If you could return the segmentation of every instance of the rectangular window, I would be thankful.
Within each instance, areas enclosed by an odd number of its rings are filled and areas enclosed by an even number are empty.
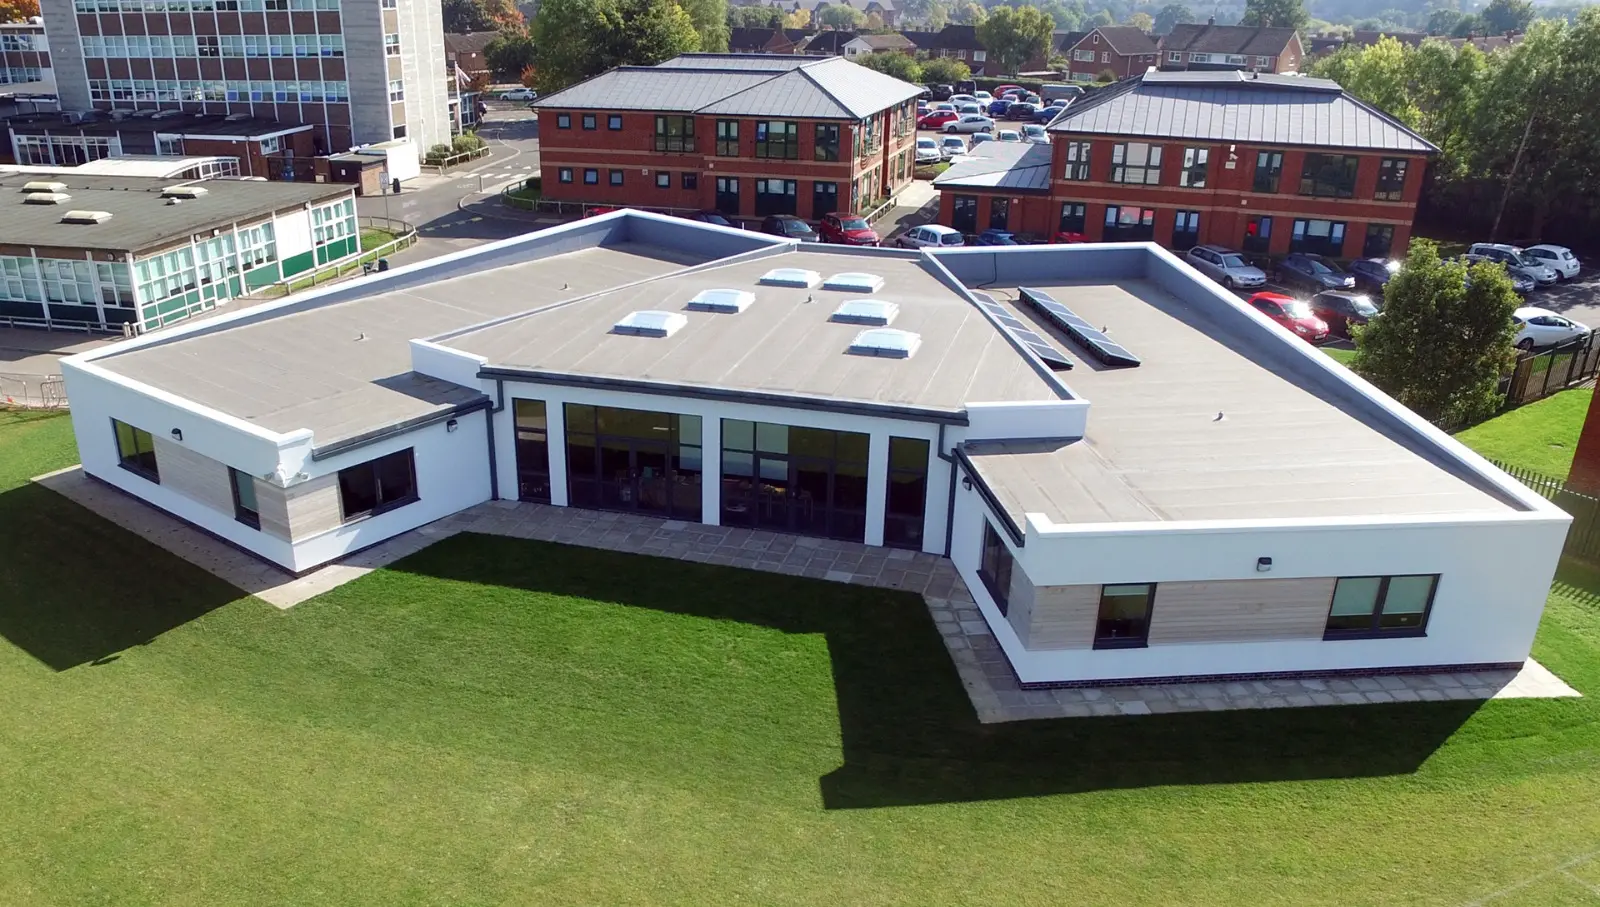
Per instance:
[[[1270,252],[1273,218],[1268,216],[1249,216],[1245,234],[1242,245],[1244,251],[1264,254]]]
[[[1252,190],[1259,193],[1275,193],[1279,192],[1283,158],[1282,152],[1266,152],[1258,152]]]
[[[588,131],[594,131],[597,127],[597,119],[595,114],[583,114],[581,117],[581,129]]]
[[[790,121],[761,121],[756,124],[756,141],[755,154],[757,158],[780,159],[798,159],[798,123]]]
[[[1402,201],[1408,164],[1406,159],[1383,158],[1380,163],[1375,199],[1387,201]]]
[[[398,34],[385,34],[383,37],[384,50],[386,56],[400,56],[400,40]]]
[[[862,541],[866,528],[869,434],[727,419],[722,421],[722,525],[760,528],[812,536]]]
[[[929,442],[924,439],[891,437],[889,441],[889,467],[884,529],[884,542],[886,546],[918,550],[922,548],[928,477]]]
[[[820,161],[839,161],[840,126],[833,124],[816,124],[815,129],[815,146],[814,159]]]
[[[1095,60],[1095,52],[1092,50],[1075,50],[1073,53],[1073,59],[1078,62],[1084,62],[1093,63]]]
[[[1293,224],[1291,240],[1289,247],[1290,252],[1314,253],[1336,258],[1343,257],[1342,253],[1346,229],[1346,223],[1323,220],[1314,220],[1296,219]]]
[[[559,113],[556,118],[557,124],[557,128],[562,129],[571,129],[571,115],[567,113]]]
[[[613,131],[621,131],[623,127],[623,120],[622,115],[608,115],[608,130]]]
[[[375,515],[412,503],[418,499],[417,494],[413,450],[408,448],[338,472],[338,479],[343,520],[347,523],[357,519]]]
[[[112,419],[121,467],[153,482],[160,484],[159,471],[152,437],[150,433],[117,420]]]
[[[259,508],[253,476],[230,467],[230,482],[232,489],[236,520],[254,529],[260,529]]]
[[[516,464],[518,480],[518,500],[547,503],[551,502],[548,428],[546,402],[541,400],[516,399],[514,403]]]
[[[610,186],[622,186],[624,183],[624,171],[619,169],[613,169],[609,171],[608,177]]]
[[[1425,635],[1426,622],[1436,588],[1438,575],[1344,577],[1337,581],[1326,626],[1325,639]]]
[[[1162,150],[1161,146],[1147,143],[1119,143],[1113,146],[1111,182],[1144,185],[1157,185],[1160,181],[1160,170]]]
[[[1086,207],[1085,203],[1066,202],[1061,205],[1061,212],[1058,230],[1063,233],[1071,233],[1081,235],[1086,233]]]
[[[992,524],[986,520],[979,571],[979,575],[1002,615],[1007,615],[1009,604],[1009,591],[1015,558]]]
[[[1359,158],[1352,155],[1338,155],[1315,153],[1309,153],[1305,156],[1299,193],[1303,196],[1345,198],[1353,198]]]
[[[692,190],[697,189],[697,174],[693,172],[685,172],[681,174],[681,188],[685,190]]]
[[[1182,52],[1176,51],[1169,51],[1167,57],[1169,63],[1179,63],[1183,62],[1183,56]]]
[[[588,168],[584,170],[583,181],[585,185],[598,185],[598,170],[593,168]]]
[[[1272,66],[1272,57],[1268,56],[1257,56],[1254,58],[1256,67],[1270,69]]]
[[[716,152],[717,156],[736,157],[740,155],[739,140],[739,120],[718,120],[716,124]]]
[[[558,168],[558,182],[569,184],[573,182],[573,172],[572,168]]]
[[[1095,649],[1143,647],[1147,645],[1148,632],[1156,584],[1121,584],[1102,586],[1094,643]]]
[[[671,186],[671,174],[663,171],[659,171],[656,175],[656,187],[663,189],[669,189]]]
[[[1180,172],[1179,186],[1193,188],[1204,188],[1206,184],[1209,150],[1205,148],[1185,148],[1183,166]]]
[[[1394,225],[1373,223],[1368,225],[1363,246],[1362,257],[1371,258],[1387,258],[1392,252]]]
[[[391,80],[388,84],[388,98],[391,103],[399,102],[404,100],[404,88],[402,80]]]
[[[777,179],[756,179],[755,213],[762,216],[777,214],[797,214],[797,181]]]
[[[695,151],[694,132],[694,120],[692,116],[671,116],[657,115],[655,119],[655,150],[659,152],[688,153]]]
[[[1091,142],[1067,142],[1066,147],[1066,164],[1064,174],[1064,178],[1068,180],[1087,181],[1090,177],[1089,169],[1091,148]]]
[[[1107,242],[1126,241],[1151,241],[1154,236],[1154,210],[1141,208],[1136,206],[1108,206],[1106,209],[1103,240]]]

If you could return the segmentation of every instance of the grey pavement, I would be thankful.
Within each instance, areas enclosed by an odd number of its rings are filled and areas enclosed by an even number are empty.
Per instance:
[[[278,608],[286,609],[459,532],[473,532],[576,545],[907,591],[923,597],[981,723],[1018,720],[1432,701],[1576,697],[1582,695],[1530,658],[1519,671],[1447,672],[1367,677],[1302,678],[1223,682],[1126,685],[1064,689],[1022,689],[970,592],[949,561],[930,554],[755,530],[714,526],[633,515],[508,501],[487,502],[389,540],[332,565],[293,577],[72,468],[34,480]]]

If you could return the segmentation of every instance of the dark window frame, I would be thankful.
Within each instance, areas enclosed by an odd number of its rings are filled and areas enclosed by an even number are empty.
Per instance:
[[[598,168],[585,168],[583,174],[583,183],[586,185],[599,185],[599,172]]]
[[[716,145],[715,152],[717,156],[728,157],[738,157],[740,153],[740,120],[718,119],[716,123]]]
[[[1155,209],[1137,205],[1106,205],[1102,241],[1108,242],[1132,242],[1153,241]],[[1139,221],[1131,225],[1123,225],[1120,214],[1126,209],[1139,211]],[[1126,231],[1135,235],[1123,235]]]
[[[1392,254],[1395,225],[1382,223],[1369,223],[1363,240],[1362,257],[1367,258],[1381,257],[1386,258]],[[1373,246],[1375,235],[1384,236],[1381,250],[1376,250]]]
[[[608,114],[608,131],[621,131],[623,128],[623,117],[619,114]]]
[[[834,124],[819,123],[814,125],[814,161],[835,162],[839,161],[840,125]],[[831,131],[831,138],[824,137]]]
[[[574,183],[574,173],[573,168],[568,167],[558,168],[558,183],[569,184]]]
[[[704,468],[704,420],[697,415],[625,407],[570,403],[563,404],[564,434],[562,450],[565,457],[569,505],[579,508],[632,513],[698,522],[702,520]],[[628,430],[648,422],[658,422],[665,430],[653,429],[646,433]],[[625,454],[627,466],[611,463],[612,473],[607,476],[607,458]],[[685,419],[694,420],[693,441],[685,439]],[[700,466],[696,469],[687,463],[691,449]],[[660,472],[644,461],[659,459]],[[692,485],[692,492],[679,490]]]
[[[1252,191],[1259,193],[1275,194],[1280,191],[1283,162],[1283,152],[1261,151],[1257,155],[1256,166],[1253,176]]]
[[[625,171],[621,169],[608,169],[608,186],[623,186],[625,183]]]
[[[518,482],[518,500],[551,503],[551,483],[548,410],[548,401],[525,398],[514,398],[512,408],[514,439],[515,466]],[[537,425],[542,419],[543,427]]]
[[[1274,216],[1266,215],[1251,215],[1247,218],[1246,229],[1241,246],[1242,251],[1259,254],[1269,253],[1274,222]],[[1252,221],[1256,222],[1257,228],[1255,233],[1250,233],[1249,226]]]
[[[985,529],[981,544],[978,575],[1002,616],[1007,616],[1009,609],[1009,589],[1015,567],[1015,557],[991,521],[984,519]]]
[[[720,450],[722,471],[721,524],[859,542],[865,541],[870,504],[868,493],[871,471],[871,434],[864,432],[722,418]],[[783,429],[783,449],[763,441],[764,429]],[[825,483],[819,494],[807,491],[802,473]],[[768,467],[782,467],[786,474],[780,479],[763,471]],[[749,425],[748,446],[740,439]],[[825,442],[827,453],[814,452]]]
[[[1179,187],[1202,189],[1206,187],[1209,164],[1209,148],[1199,147],[1185,147],[1183,161],[1179,173]]]
[[[558,113],[556,116],[556,124],[558,129],[571,129],[571,113]]]
[[[1060,216],[1058,220],[1058,232],[1086,233],[1087,220],[1086,216],[1087,208],[1086,202],[1062,202]]]
[[[656,187],[659,189],[670,189],[672,184],[671,174],[666,171],[658,171],[656,175]]]
[[[1124,142],[1113,144],[1111,182],[1126,185],[1136,185],[1157,186],[1161,185],[1161,173],[1163,161],[1163,145],[1153,142]],[[1142,147],[1145,152],[1145,160],[1143,164],[1134,165],[1128,162],[1129,156],[1136,147]],[[1137,173],[1139,179],[1130,179]]]
[[[954,195],[952,203],[952,221],[951,226],[964,234],[974,234],[978,233],[977,224],[977,217],[978,197],[974,195]],[[963,229],[963,225],[956,222],[963,219],[966,212],[970,212],[971,218],[970,229]]]
[[[669,153],[693,153],[695,149],[694,117],[682,115],[655,115],[654,151]],[[672,127],[678,126],[678,131],[674,133]]]
[[[581,115],[581,129],[585,131],[593,131],[597,130],[597,115],[593,113],[586,113]]]
[[[1380,161],[1374,199],[1381,201],[1403,201],[1405,185],[1410,162],[1404,158],[1382,158]]]
[[[1349,236],[1348,222],[1321,218],[1297,218],[1292,222],[1289,253],[1318,254],[1328,258],[1343,258],[1343,247]],[[1310,225],[1315,222],[1329,223],[1329,231],[1326,238],[1311,239]],[[1336,243],[1333,238],[1336,231],[1339,238]]]
[[[1339,583],[1348,581],[1378,579],[1380,583],[1374,598],[1371,615],[1367,627],[1354,629],[1335,629],[1325,625],[1324,641],[1356,639],[1412,638],[1425,637],[1441,574],[1398,574],[1394,575],[1370,575],[1338,577],[1330,601],[1327,620],[1330,625],[1334,616],[1332,612],[1333,604],[1337,600]],[[1395,627],[1386,628],[1381,626],[1390,586],[1392,580],[1427,577],[1430,583],[1426,601],[1415,626]]]
[[[1157,583],[1102,584],[1098,608],[1093,649],[1112,649],[1143,648],[1148,646],[1148,638],[1153,616],[1153,606],[1157,591]],[[1103,627],[1107,622],[1107,589],[1129,589],[1142,586],[1145,590],[1145,608],[1139,635],[1118,636],[1103,634]]]
[[[696,190],[698,185],[698,174],[691,171],[684,171],[681,175],[680,187],[685,190]]]
[[[337,474],[342,524],[348,524],[375,517],[416,502],[420,499],[417,484],[414,448],[406,448],[339,470]],[[388,497],[379,473],[379,464],[402,459],[406,462],[406,479],[403,492]],[[352,493],[364,490],[356,484],[368,480],[363,471],[371,476],[374,505],[366,508],[350,508],[348,498]]]
[[[756,123],[755,142],[755,157],[766,159],[799,160],[798,121],[762,120]],[[782,137],[774,138],[774,126],[781,127]]]
[[[254,477],[235,468],[229,467],[230,488],[232,493],[235,521],[257,530],[261,528],[260,523],[259,500],[256,496],[254,485]],[[240,479],[251,484],[251,497],[255,498],[255,508],[248,507],[242,498],[240,486]]]
[[[759,216],[782,215],[798,215],[798,180],[779,177],[756,177],[755,182],[755,191],[754,196],[755,214]],[[772,183],[782,183],[783,191],[775,193],[768,190]],[[775,198],[781,200],[776,206],[771,202]]]
[[[927,494],[929,487],[928,457],[932,446],[927,439],[890,436],[889,441],[889,467],[887,472],[884,520],[884,546],[921,551],[927,512]],[[908,508],[897,507],[896,477],[907,483],[921,482],[922,494],[915,513]],[[911,454],[900,459],[916,459],[920,466],[896,465],[897,452]],[[921,455],[919,460],[914,454],[919,447]]]
[[[1079,142],[1066,142],[1065,151],[1066,164],[1063,175],[1064,179],[1074,181],[1088,181],[1090,177],[1090,167],[1092,151],[1092,142],[1086,141]]]
[[[1306,197],[1347,199],[1354,198],[1360,160],[1359,156],[1310,152],[1305,155],[1302,167],[1299,195]]]
[[[119,467],[156,484],[161,484],[158,458],[153,442],[154,438],[153,433],[113,418],[113,435],[119,457]],[[126,438],[132,445],[131,452],[124,448],[124,435],[123,428],[127,429]],[[148,444],[141,445],[141,436]]]
[[[1174,223],[1170,245],[1174,251],[1185,251],[1199,244],[1199,238],[1203,211],[1188,209],[1178,209],[1174,215]],[[1180,229],[1186,220],[1192,221],[1192,229]]]

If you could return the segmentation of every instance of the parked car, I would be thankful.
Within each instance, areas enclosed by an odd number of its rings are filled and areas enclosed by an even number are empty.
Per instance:
[[[1520,269],[1514,270],[1507,269],[1506,273],[1512,284],[1514,290],[1517,294],[1525,296],[1533,292],[1538,286],[1537,281]],[[1460,257],[1461,262],[1469,267],[1475,264],[1486,262],[1493,264],[1504,264],[1479,255],[1465,254]],[[1471,287],[1471,276],[1469,272],[1465,279],[1465,286]]]
[[[1073,244],[1088,243],[1088,239],[1087,234],[1073,231],[1059,231],[1054,236],[1052,242],[1060,244]]]
[[[1033,121],[1039,109],[1037,105],[1027,102],[1019,102],[1011,105],[1007,108],[1006,115],[1007,119],[1022,121]]]
[[[1590,327],[1551,311],[1536,307],[1523,307],[1515,310],[1512,321],[1519,328],[1513,344],[1518,348],[1525,351],[1557,345],[1585,337],[1590,334]]]
[[[971,93],[979,103],[987,104],[993,101],[993,97],[989,91],[978,90]]]
[[[823,242],[862,246],[876,246],[880,244],[880,238],[863,216],[852,214],[829,213],[822,218],[817,231]]]
[[[1281,294],[1269,292],[1261,292],[1252,295],[1247,302],[1260,312],[1301,338],[1314,343],[1324,341],[1329,333],[1329,327],[1321,318],[1317,317],[1306,302]]]
[[[1010,231],[993,228],[985,230],[978,234],[974,244],[981,246],[1011,246],[1020,245],[1014,233]]]
[[[946,101],[932,103],[929,107],[930,112],[939,111],[946,111],[955,112],[956,104]]]
[[[954,88],[955,92],[972,95],[977,92],[977,86],[975,80],[961,80],[955,83]]]
[[[1041,125],[1047,125],[1055,119],[1062,111],[1066,109],[1064,105],[1053,105],[1039,108],[1034,118],[1035,122]]]
[[[1535,258],[1555,270],[1560,280],[1572,279],[1578,275],[1581,269],[1581,262],[1567,247],[1550,244],[1539,244],[1523,248],[1524,255]]]
[[[991,133],[994,128],[994,120],[988,117],[976,114],[962,115],[958,120],[948,122],[942,127],[947,134],[960,134]]]
[[[1503,263],[1510,272],[1521,271],[1533,279],[1541,286],[1553,285],[1558,280],[1558,272],[1540,259],[1532,256],[1525,256],[1518,247],[1505,244],[1483,243],[1475,243],[1468,250],[1468,254],[1477,255]]]
[[[982,133],[972,134],[968,151],[974,150],[980,144],[994,140],[994,135],[991,133]]]
[[[957,112],[963,115],[981,115],[985,113],[985,108],[981,105],[975,102],[958,104]]]
[[[1325,323],[1332,334],[1346,338],[1351,338],[1350,326],[1366,324],[1380,312],[1379,308],[1367,295],[1346,291],[1330,291],[1320,292],[1311,298],[1310,305],[1311,311]]]
[[[991,101],[987,106],[986,110],[988,114],[993,117],[1001,117],[1005,116],[1012,102],[1008,99],[1001,98]]]
[[[537,100],[538,96],[537,92],[531,88],[523,87],[519,87],[502,92],[499,96],[499,100],[516,101],[532,101]]]
[[[1021,97],[1022,102],[1029,104],[1037,108],[1043,104],[1042,100],[1039,95],[1032,93],[1028,93]]]
[[[793,215],[769,215],[762,220],[761,231],[766,233],[807,242],[819,242],[819,235],[805,221]]]
[[[918,129],[935,130],[943,128],[948,124],[955,122],[961,117],[954,110],[933,110],[918,121]]]
[[[951,96],[949,100],[958,105],[969,103],[977,103],[978,99],[974,95],[967,93],[959,93]]]
[[[1081,86],[1062,83],[1044,85],[1041,94],[1050,103],[1057,101],[1067,101],[1081,97],[1086,93]]]
[[[1355,280],[1353,276],[1339,267],[1337,263],[1321,255],[1308,253],[1291,253],[1278,264],[1279,282],[1291,285],[1307,287],[1313,291],[1332,289],[1348,289],[1355,287]]]
[[[1383,289],[1389,280],[1400,268],[1400,262],[1379,258],[1366,258],[1352,261],[1347,268],[1355,280],[1357,286],[1373,290],[1381,296]]]
[[[735,226],[720,212],[712,211],[700,211],[685,215],[685,219],[706,223],[719,226],[731,227]]]
[[[1021,92],[1025,90],[1020,86],[1013,84],[1004,84],[997,86],[994,90],[995,97],[1005,97],[1008,92],[1016,91]]]
[[[1200,245],[1192,248],[1185,254],[1185,260],[1198,271],[1230,289],[1263,286],[1267,280],[1264,272],[1248,263],[1241,253],[1216,245]]]
[[[931,110],[930,106],[925,102],[918,101],[915,117],[919,120],[928,114]]]
[[[947,226],[931,224],[910,228],[895,240],[895,244],[903,248],[944,247],[964,246],[964,239],[959,231]]]
[[[1022,136],[1017,130],[1000,130],[995,136],[997,141],[1018,143],[1022,143]]]
[[[934,101],[947,101],[955,92],[954,87],[948,84],[929,84],[927,87]]]
[[[1031,143],[1046,145],[1052,144],[1043,126],[1035,123],[1024,125],[1021,130],[1024,140]]]
[[[939,139],[939,149],[943,157],[947,161],[956,156],[966,154],[968,150],[967,141],[959,137],[946,135]]]
[[[916,163],[920,164],[931,163],[938,163],[944,160],[944,156],[940,148],[938,141],[932,138],[925,137],[917,139],[916,148]]]

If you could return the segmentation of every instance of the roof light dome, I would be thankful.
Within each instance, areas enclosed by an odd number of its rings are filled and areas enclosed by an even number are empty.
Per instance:
[[[680,313],[655,310],[643,310],[631,313],[614,324],[612,333],[652,337],[669,337],[687,324],[687,317]]]
[[[726,288],[715,288],[700,291],[688,302],[687,309],[695,311],[736,314],[743,311],[754,302],[755,296],[750,291]]]
[[[823,285],[823,289],[865,293],[874,293],[883,287],[884,281],[882,277],[874,274],[859,272],[844,272],[830,276]]]
[[[814,288],[822,283],[822,277],[817,271],[797,268],[777,268],[767,272],[760,278],[759,283],[764,285],[803,288]]]
[[[885,358],[907,359],[914,355],[921,343],[920,334],[892,328],[876,328],[863,331],[855,338],[848,350],[852,354]]]
[[[832,315],[830,320],[841,323],[880,326],[887,326],[898,316],[899,307],[896,303],[884,300],[868,299],[850,299],[839,305]]]

